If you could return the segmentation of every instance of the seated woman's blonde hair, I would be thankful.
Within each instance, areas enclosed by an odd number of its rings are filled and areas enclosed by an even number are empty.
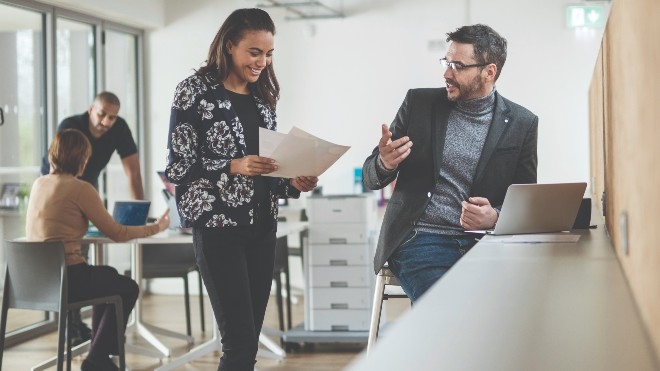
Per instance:
[[[66,129],[57,133],[50,146],[48,154],[49,161],[51,165],[51,172],[55,174],[70,174],[75,176],[82,172],[87,161],[92,153],[92,149],[91,144],[85,135],[80,131],[76,129]]]

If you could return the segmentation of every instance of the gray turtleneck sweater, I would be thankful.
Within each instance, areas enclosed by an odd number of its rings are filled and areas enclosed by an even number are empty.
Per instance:
[[[438,178],[427,207],[416,225],[415,230],[452,235],[463,234],[463,228],[460,224],[460,217],[462,209],[461,202],[468,199],[478,163],[492,119],[495,100],[494,88],[490,94],[484,97],[466,101],[458,101],[449,115],[443,157]]]

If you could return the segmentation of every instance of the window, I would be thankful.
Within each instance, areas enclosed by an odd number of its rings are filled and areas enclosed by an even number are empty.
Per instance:
[[[11,239],[25,235],[25,209],[31,184],[40,174],[40,166],[57,126],[64,118],[85,112],[98,92],[105,90],[113,91],[122,100],[120,115],[127,120],[139,147],[143,148],[141,137],[143,117],[142,112],[142,31],[87,15],[33,1],[21,0],[1,0],[0,5],[0,190],[4,183],[18,195],[19,207],[0,207],[0,239]],[[53,329],[54,322],[49,317],[34,313],[8,325],[7,347]],[[112,172],[113,166],[119,166],[121,176],[111,177],[118,185],[108,184],[108,193],[115,199],[129,199],[128,187],[122,186],[126,179],[115,155],[107,170]],[[0,268],[4,264],[2,247],[0,243]],[[3,286],[4,275],[0,280],[0,290]]]

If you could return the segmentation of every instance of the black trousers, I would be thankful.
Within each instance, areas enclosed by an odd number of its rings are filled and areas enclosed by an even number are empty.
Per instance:
[[[218,369],[224,371],[252,371],[255,365],[259,337],[263,323],[273,277],[276,236],[275,230],[276,226],[271,217],[266,217],[263,223],[254,226],[240,227],[207,228],[193,227],[193,243],[197,263],[209,297],[220,332],[223,353]]]
[[[124,321],[122,325],[125,330],[131,312],[139,295],[139,288],[136,282],[130,278],[119,274],[115,268],[108,266],[96,266],[85,264],[78,264],[67,267],[69,294],[69,301],[80,301],[104,296],[117,295],[122,296]],[[104,357],[117,354],[117,325],[114,313],[114,306],[102,304],[93,306],[92,321],[92,337],[90,347],[89,356],[95,358]]]

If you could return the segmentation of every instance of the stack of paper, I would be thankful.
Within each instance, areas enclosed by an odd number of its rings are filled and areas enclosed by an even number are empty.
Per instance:
[[[259,152],[260,156],[272,158],[276,161],[279,169],[264,176],[293,178],[299,176],[319,176],[340,158],[350,147],[335,144],[321,139],[294,126],[287,134],[280,133],[262,128],[259,132]]]

